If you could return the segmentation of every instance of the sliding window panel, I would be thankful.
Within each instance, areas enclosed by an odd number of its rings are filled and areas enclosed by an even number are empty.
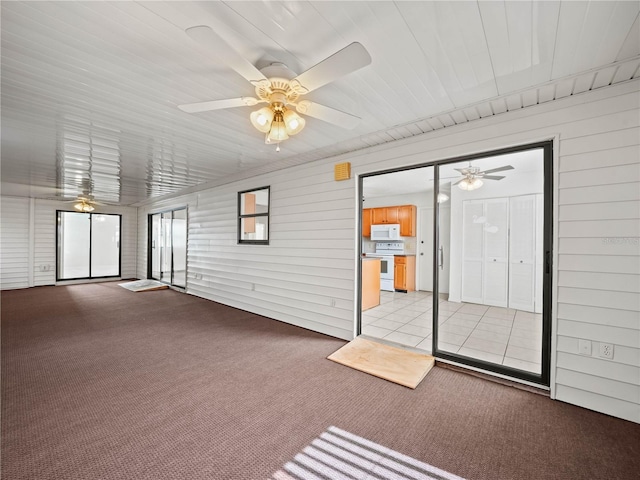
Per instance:
[[[91,277],[90,262],[90,249],[91,227],[90,214],[86,213],[66,212],[59,211],[58,214],[58,245],[57,274],[58,280],[64,280],[86,278]]]
[[[91,257],[91,277],[99,277],[120,276],[120,221],[121,217],[117,215],[92,214]]]

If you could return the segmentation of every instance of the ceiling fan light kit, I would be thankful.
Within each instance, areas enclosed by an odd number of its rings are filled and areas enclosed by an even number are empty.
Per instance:
[[[252,126],[265,135],[265,144],[278,143],[278,152],[280,142],[298,133],[304,129],[306,122],[298,113],[306,115],[347,128],[354,128],[360,119],[353,115],[306,100],[298,101],[299,97],[371,63],[371,57],[365,48],[358,42],[354,42],[297,76],[282,63],[274,63],[259,70],[231,48],[223,54],[229,66],[253,85],[257,98],[245,97],[180,105],[177,107],[188,113],[193,113],[267,103],[268,105],[253,112],[249,115]],[[193,40],[212,50],[216,49],[220,42],[227,42],[209,27],[204,25],[187,28],[186,32]]]
[[[89,203],[86,200],[82,199],[78,202],[74,206],[75,209],[81,212],[91,212],[95,210],[95,208]]]
[[[463,180],[458,183],[458,187],[463,190],[467,191],[471,191],[479,188],[483,185],[483,181],[479,178],[464,178]]]
[[[465,191],[471,191],[480,188],[484,183],[481,179],[494,180],[501,180],[505,178],[504,176],[488,175],[487,174],[509,170],[513,170],[514,166],[508,165],[483,171],[479,167],[473,166],[469,162],[469,166],[465,168],[453,168],[462,174],[464,178],[453,184]]]

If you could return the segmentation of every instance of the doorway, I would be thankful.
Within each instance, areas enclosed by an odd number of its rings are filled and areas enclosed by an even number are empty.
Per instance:
[[[187,212],[186,207],[174,210],[151,214],[148,218],[149,230],[148,252],[148,277],[177,287],[186,288],[187,250]]]
[[[429,352],[440,359],[544,385],[549,385],[550,342],[551,232],[551,185],[552,142],[545,142],[390,171],[371,173],[360,177],[360,192],[364,198],[361,251],[364,261],[376,248],[367,233],[367,222],[371,219],[366,209],[369,205],[411,203],[417,206],[416,236],[401,237],[406,254],[416,256],[416,290],[410,291],[380,292],[380,304],[365,309],[361,304],[357,333]],[[372,178],[382,179],[387,187],[398,185],[397,191],[386,199],[373,199]],[[419,177],[421,172],[431,172],[423,181],[422,190],[407,196],[402,179]]]
[[[63,211],[57,211],[56,262],[56,277],[57,281],[103,278],[120,277],[121,261],[120,239],[121,231],[121,216],[116,214],[98,214]]]

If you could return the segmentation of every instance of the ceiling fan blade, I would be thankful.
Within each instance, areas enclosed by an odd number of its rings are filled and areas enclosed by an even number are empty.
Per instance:
[[[466,177],[461,179],[460,180],[452,184],[453,185],[457,185],[463,181],[463,179],[464,181]]]
[[[480,178],[484,179],[493,180],[500,180],[507,177],[503,176],[490,176],[484,175]]]
[[[239,97],[241,98],[228,99],[193,103],[189,104],[178,105],[178,108],[183,111],[189,113],[194,113],[231,108],[245,106],[252,106],[257,104],[258,100],[252,97]]]
[[[347,129],[352,129],[357,126],[361,119],[358,117],[329,107],[306,100],[296,103],[296,110],[300,113],[334,124]]]
[[[506,166],[496,168],[484,171],[483,173],[485,174],[498,172],[503,171],[510,170],[514,169],[514,167],[510,165],[506,165]]]
[[[191,27],[186,29],[186,33],[195,41],[209,50],[222,57],[222,63],[227,65],[251,83],[256,86],[262,82],[268,82],[267,78],[252,64],[231,47],[225,40],[216,33],[208,26],[203,25]]]
[[[307,93],[327,84],[343,76],[353,72],[371,63],[371,57],[365,47],[358,42],[354,42],[292,79],[290,83],[295,90],[302,94]]]

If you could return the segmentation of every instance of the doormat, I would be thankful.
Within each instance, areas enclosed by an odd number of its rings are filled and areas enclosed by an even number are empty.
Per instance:
[[[117,284],[120,286],[128,290],[135,292],[140,292],[157,290],[169,288],[167,284],[154,280],[144,279],[146,280],[141,280],[123,283]]]
[[[415,389],[435,364],[435,358],[430,355],[417,353],[409,351],[357,337],[353,340],[326,358],[335,362],[398,384]]]

